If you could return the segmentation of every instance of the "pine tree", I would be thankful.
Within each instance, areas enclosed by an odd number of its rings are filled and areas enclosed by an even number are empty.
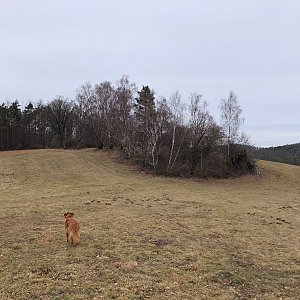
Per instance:
[[[154,92],[150,90],[149,86],[144,86],[138,93],[139,97],[134,100],[136,100],[135,109],[135,114],[137,122],[138,128],[138,147],[144,160],[144,165],[147,166],[148,159],[151,153],[153,157],[153,152],[156,145],[156,131],[155,133],[156,125],[156,120],[155,99]],[[155,163],[153,160],[152,164],[155,169]]]

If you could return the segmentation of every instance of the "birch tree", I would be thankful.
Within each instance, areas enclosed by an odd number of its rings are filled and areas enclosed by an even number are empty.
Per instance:
[[[231,145],[233,145],[240,140],[245,138],[245,135],[240,135],[239,129],[244,120],[241,116],[242,110],[238,104],[237,97],[233,91],[231,91],[227,99],[222,99],[220,109],[221,107],[221,114],[222,126],[225,136],[227,147],[227,152],[228,158],[230,155]]]
[[[183,118],[184,106],[181,101],[181,96],[177,90],[170,98],[169,105],[170,109],[170,113],[171,135],[171,143],[169,157],[167,167],[167,173],[170,173],[174,167],[175,164],[181,149],[184,138],[184,134],[179,137],[177,133],[179,128],[179,127],[183,127]],[[176,138],[180,140],[177,142]],[[177,149],[176,146],[176,142],[177,144]]]

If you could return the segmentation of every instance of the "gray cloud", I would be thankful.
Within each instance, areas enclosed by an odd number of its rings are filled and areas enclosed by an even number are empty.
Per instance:
[[[94,83],[106,80],[115,81],[125,73],[140,86],[147,83],[160,95],[168,96],[178,89],[186,100],[191,92],[203,94],[210,104],[210,109],[218,122],[218,106],[221,99],[227,96],[230,90],[234,90],[238,96],[245,120],[243,128],[251,137],[253,143],[264,146],[300,142],[300,87],[298,83],[300,66],[300,43],[299,36],[300,2],[289,0],[246,0],[178,1],[164,0],[141,1],[133,0],[124,1],[72,0],[34,1],[0,0],[1,7],[0,14],[0,92],[1,101],[19,99],[23,101],[43,99],[47,101],[60,94],[73,98],[76,89],[83,83],[87,81]],[[275,120],[279,126],[273,126]]]

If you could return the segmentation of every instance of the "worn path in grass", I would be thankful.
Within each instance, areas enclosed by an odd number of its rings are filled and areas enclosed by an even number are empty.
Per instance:
[[[299,247],[300,227],[299,205],[300,199],[300,168],[271,162],[259,162],[264,172],[262,177],[247,176],[239,179],[213,180],[175,179],[151,176],[118,162],[113,153],[93,150],[34,150],[28,151],[0,152],[0,299],[268,299],[299,299],[300,265]],[[76,247],[67,246],[65,239],[63,213],[72,210],[82,226],[81,246]]]

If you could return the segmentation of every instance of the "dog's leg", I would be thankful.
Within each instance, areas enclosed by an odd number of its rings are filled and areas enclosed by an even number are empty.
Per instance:
[[[72,244],[73,244],[73,236],[72,231],[69,235],[69,243]]]

